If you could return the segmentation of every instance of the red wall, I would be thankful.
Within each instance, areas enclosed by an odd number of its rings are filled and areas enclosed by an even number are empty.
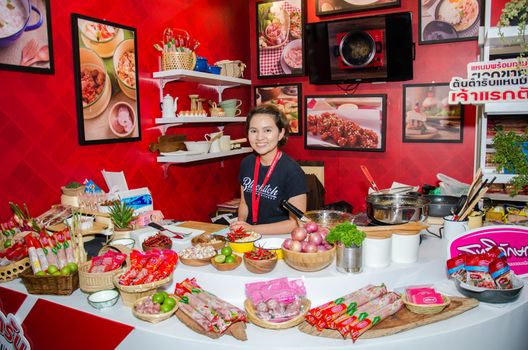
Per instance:
[[[414,64],[414,80],[410,81],[379,84],[364,83],[359,85],[356,94],[387,94],[387,133],[386,152],[382,153],[367,152],[304,150],[303,137],[290,137],[285,151],[297,159],[323,160],[325,164],[326,203],[345,200],[354,205],[354,212],[364,210],[368,184],[360,169],[360,165],[366,165],[380,188],[389,187],[393,181],[414,185],[437,184],[436,174],[440,172],[460,180],[470,182],[473,171],[475,132],[475,109],[470,106],[465,112],[463,143],[454,144],[442,143],[402,143],[402,84],[409,83],[449,82],[452,76],[466,76],[466,63],[476,60],[478,52],[477,41],[450,43],[430,45],[418,45],[418,0],[402,1],[401,8],[324,17],[320,19],[315,14],[315,0],[307,0],[307,22],[327,21],[333,19],[354,17],[393,12],[408,11],[413,12],[413,36],[416,43],[416,60]],[[288,82],[302,82],[302,95],[327,94],[344,94],[337,86],[310,85],[307,77],[287,79],[253,79],[254,84],[270,84]],[[252,76],[257,77],[255,26],[251,21],[251,51],[253,67]],[[250,6],[250,17],[255,18],[255,0]]]
[[[227,200],[238,193],[237,176],[241,156],[219,162],[171,166],[166,180],[153,154],[148,151],[148,144],[156,140],[158,132],[147,128],[154,126],[154,119],[160,115],[158,90],[150,72],[157,70],[158,58],[151,44],[160,40],[164,28],[168,26],[186,29],[202,43],[197,53],[214,61],[225,59],[240,59],[249,64],[245,77],[256,77],[255,1],[234,0],[156,1],[139,0],[132,2],[123,0],[80,2],[51,1],[52,25],[56,72],[52,76],[16,72],[0,71],[2,86],[0,90],[0,145],[3,163],[0,173],[0,220],[9,216],[7,201],[26,202],[35,216],[60,200],[60,186],[72,180],[94,179],[98,184],[104,185],[100,170],[125,171],[130,188],[148,186],[153,194],[155,207],[162,210],[168,218],[206,220],[219,201]],[[108,20],[137,28],[142,142],[90,146],[79,146],[77,140],[70,16],[72,12]],[[473,108],[466,109],[463,144],[428,143],[424,144],[402,143],[402,82],[382,84],[361,84],[356,93],[386,93],[388,97],[386,153],[338,151],[309,151],[304,149],[302,137],[292,137],[285,150],[296,159],[325,160],[327,202],[345,200],[353,204],[356,211],[363,208],[368,186],[359,168],[362,163],[367,166],[380,187],[389,186],[393,180],[411,184],[436,183],[435,173],[441,172],[466,182],[470,180],[473,170],[475,112]],[[417,58],[414,64],[414,80],[405,83],[447,82],[454,75],[464,76],[467,62],[476,60],[478,49],[476,41],[417,46]],[[257,80],[253,78],[255,84],[301,82],[304,94],[340,94],[336,86],[311,86],[306,78]],[[180,109],[188,106],[187,93],[196,92],[209,98],[216,97],[215,93],[200,89],[190,84],[172,84],[167,92],[180,96]],[[402,8],[383,11],[368,11],[355,16],[401,11],[412,11],[415,41],[418,33],[418,0],[402,1]],[[215,130],[214,126],[172,128],[169,133],[185,133],[192,139],[199,139],[203,134]],[[250,88],[241,87],[226,91],[225,98],[238,97],[250,102]],[[306,5],[308,22],[319,21],[315,14],[315,0],[307,0]],[[228,126],[228,133],[236,137],[243,134],[242,126]],[[353,17],[346,14],[323,19]]]
[[[2,86],[0,90],[0,145],[2,164],[0,175],[0,222],[10,214],[7,201],[26,202],[32,213],[38,215],[60,200],[60,186],[72,180],[81,181],[89,177],[106,190],[100,170],[124,171],[130,188],[148,186],[153,194],[155,208],[161,209],[169,218],[207,219],[210,212],[214,211],[216,203],[232,198],[238,191],[237,176],[240,157],[226,160],[223,165],[219,162],[210,162],[185,166],[171,166],[166,180],[154,154],[148,152],[148,145],[160,135],[156,130],[146,130],[154,125],[154,118],[159,117],[159,92],[150,72],[158,70],[158,56],[152,45],[160,40],[165,26],[184,28],[201,43],[197,53],[215,62],[224,59],[238,59],[249,63],[248,3],[244,0],[231,0],[228,5],[224,0],[159,0],[67,1],[51,0],[52,30],[55,59],[55,75],[0,71]],[[138,61],[142,142],[88,146],[78,146],[73,73],[72,42],[70,13],[78,13],[104,19],[137,28],[138,41]],[[189,84],[172,84],[167,92],[180,96],[180,109],[189,106],[187,94],[196,92],[209,98],[216,98],[216,94]],[[189,139],[203,139],[203,134],[216,130],[214,124],[205,127],[173,128],[169,132],[190,134]],[[250,87],[227,90],[225,97],[240,97],[249,101]],[[230,127],[234,136],[243,136],[241,127]]]

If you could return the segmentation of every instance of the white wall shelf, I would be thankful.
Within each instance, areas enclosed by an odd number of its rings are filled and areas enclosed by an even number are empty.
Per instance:
[[[201,124],[218,123],[222,125],[217,127],[223,131],[223,124],[228,123],[244,123],[247,118],[245,117],[180,117],[176,118],[156,118],[155,120],[156,126],[148,128],[148,130],[158,129],[162,135],[165,135],[167,130],[172,127],[179,126],[186,124]]]
[[[484,33],[485,36],[483,41],[484,43],[484,48],[488,50],[488,55],[514,54],[520,52],[521,48],[520,44],[523,40],[518,30],[518,26],[502,27],[501,30],[504,36],[500,36],[498,27],[491,27],[486,31]],[[528,40],[528,36],[525,32],[524,41],[527,42]]]
[[[517,195],[513,197],[512,198],[509,194],[501,193],[487,193],[483,196],[492,200],[501,201],[522,202],[528,202],[528,196],[526,195]]]

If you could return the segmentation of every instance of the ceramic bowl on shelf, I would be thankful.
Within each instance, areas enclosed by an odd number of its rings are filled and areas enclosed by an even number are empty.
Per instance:
[[[119,298],[119,294],[117,290],[113,289],[108,290],[103,290],[90,294],[87,298],[89,304],[93,307],[100,310],[114,306]]]
[[[211,143],[207,141],[185,141],[184,143],[188,151],[193,152],[197,152],[206,153],[209,151]]]

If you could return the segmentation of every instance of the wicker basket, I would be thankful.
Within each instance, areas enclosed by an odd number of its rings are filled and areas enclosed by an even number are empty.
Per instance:
[[[139,319],[149,322],[153,323],[157,323],[167,319],[171,317],[177,310],[178,309],[178,305],[176,304],[172,310],[168,312],[164,313],[154,314],[150,314],[140,313],[136,311],[136,306],[146,298],[146,296],[135,301],[132,310],[133,315]],[[171,295],[170,296],[174,298],[174,297],[175,296]]]
[[[447,296],[442,294],[443,304],[426,304],[428,305],[420,304],[416,304],[408,301],[406,294],[402,294],[401,298],[408,310],[414,313],[418,314],[429,315],[439,313],[446,307],[450,304],[450,300]]]
[[[162,70],[182,69],[189,70],[193,70],[195,66],[196,62],[196,56],[194,52],[162,52]]]
[[[121,295],[123,303],[126,306],[132,307],[137,300],[144,297],[152,295],[155,293],[157,288],[163,285],[172,281],[172,273],[170,276],[164,279],[154,282],[138,285],[134,285],[126,286],[119,284],[119,275],[114,275],[113,280],[114,285],[117,287]]]
[[[31,273],[31,271],[26,271],[20,275],[20,276],[29,294],[67,295],[69,295],[79,288],[79,274],[76,272],[66,276],[58,275],[60,276],[36,276]]]
[[[234,61],[228,60],[223,60],[215,63],[215,65],[220,67],[221,69],[221,75],[233,77],[237,78],[241,78],[243,77],[243,73],[246,66],[242,61],[238,60]]]
[[[0,282],[6,282],[14,279],[18,277],[22,273],[29,269],[30,269],[30,265],[29,258],[25,258],[21,260],[10,264],[5,266],[0,267]]]
[[[90,293],[108,289],[114,289],[113,279],[114,275],[123,273],[125,268],[121,268],[114,270],[110,271],[101,273],[92,273],[88,272],[92,263],[89,260],[88,262],[82,263],[79,267],[79,284],[80,288],[83,292]]]

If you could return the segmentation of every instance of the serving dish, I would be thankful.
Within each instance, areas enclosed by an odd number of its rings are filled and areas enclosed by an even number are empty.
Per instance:
[[[410,302],[407,298],[407,294],[403,293],[401,298],[407,309],[412,312],[417,314],[428,315],[439,313],[450,304],[450,300],[448,296],[441,294],[443,302],[442,304],[418,304]]]
[[[524,282],[516,276],[512,275],[513,289],[491,289],[473,286],[455,279],[455,284],[458,291],[465,296],[476,299],[483,302],[490,303],[508,303],[517,300],[524,286]]]
[[[184,141],[184,143],[188,151],[193,152],[197,152],[206,153],[209,151],[211,143],[207,141]]]
[[[91,119],[99,116],[107,107],[112,95],[112,88],[109,76],[107,73],[103,60],[99,57],[95,51],[85,48],[79,48],[79,55],[81,70],[81,79],[82,77],[82,71],[86,69],[90,69],[90,72],[96,70],[105,76],[103,89],[102,90],[93,101],[87,102],[83,102],[83,119]]]
[[[245,256],[243,257],[244,263],[248,271],[257,274],[262,274],[267,273],[273,270],[277,264],[278,259],[276,253],[272,258],[264,260],[256,260],[248,258]]]
[[[115,239],[107,243],[111,246],[121,245],[127,247],[131,249],[133,248],[135,244],[135,240],[131,238],[122,238],[118,239]]]
[[[283,253],[281,247],[285,240],[284,238],[261,238],[253,243],[254,247],[263,249],[271,251],[275,253],[278,259],[283,259]]]
[[[326,267],[332,263],[334,259],[336,251],[336,247],[334,245],[330,250],[313,253],[296,252],[283,248],[284,260],[288,265],[297,270],[307,272],[318,271]]]
[[[146,296],[135,301],[132,310],[133,315],[137,318],[151,323],[156,323],[160,322],[169,318],[176,312],[178,308],[178,304],[176,302],[176,304],[170,311],[163,313],[153,314],[141,313],[136,310],[136,306],[148,298],[150,298],[153,296]]]
[[[209,257],[200,259],[194,259],[186,258],[179,256],[179,260],[182,264],[190,266],[196,266],[194,267],[204,266],[210,264],[213,257]]]
[[[332,210],[318,210],[314,211],[309,211],[305,213],[305,216],[320,226],[326,227],[330,229],[338,224],[346,222],[352,222],[354,218],[354,215],[344,212]]]
[[[283,322],[272,322],[261,319],[257,317],[255,308],[250,300],[246,299],[244,303],[244,307],[246,311],[249,320],[254,324],[260,327],[270,329],[286,329],[294,327],[298,325],[304,321],[304,318],[311,306],[311,301],[306,298],[302,298],[302,309],[301,313],[297,316],[287,321]]]
[[[135,79],[136,77],[135,56],[134,43],[134,39],[127,39],[119,43],[115,50],[113,57],[113,63],[115,75],[117,81],[120,88],[126,96],[136,101],[136,85],[137,83]],[[133,79],[129,81],[122,79],[122,75],[119,74],[119,68],[124,65],[125,61],[121,61],[124,54],[131,51],[132,53],[132,59],[134,66],[130,67],[131,73]]]
[[[90,294],[87,298],[89,304],[93,307],[100,310],[114,306],[119,298],[119,292],[113,288],[108,290],[103,290]]]
[[[109,127],[111,131],[115,136],[120,137],[125,137],[129,136],[133,132],[136,127],[136,114],[133,107],[129,104],[125,102],[118,102],[113,104],[110,110],[108,117],[108,121]]]
[[[227,238],[225,236],[219,235],[213,235],[206,233],[200,235],[193,238],[192,238],[191,242],[193,246],[198,244],[207,245],[212,245],[214,249],[218,250],[225,246],[227,242]],[[210,243],[210,242],[214,239],[220,242]]]
[[[211,264],[218,270],[221,271],[228,271],[236,269],[237,267],[241,265],[242,261],[242,257],[241,257],[237,255],[233,255],[235,259],[235,262],[231,263],[219,263],[215,261],[215,256],[210,259]]]
[[[240,253],[244,253],[252,250],[254,245],[254,242],[258,240],[262,237],[260,234],[256,234],[259,236],[255,238],[247,241],[242,242],[238,241],[233,241],[235,242],[228,241],[228,245],[231,247],[234,252]]]
[[[428,215],[428,206],[431,200],[424,198],[406,194],[371,194],[366,197],[367,210],[366,210],[368,217],[378,224],[403,224],[412,221],[424,221]]]
[[[119,28],[108,25],[87,20],[79,20],[79,30],[81,34],[80,37],[85,46],[95,51],[101,58],[108,58],[112,56],[117,46],[124,38],[124,31]],[[97,38],[93,33],[93,28],[99,28],[96,30],[104,30],[109,32],[113,31],[114,34],[104,39]]]

